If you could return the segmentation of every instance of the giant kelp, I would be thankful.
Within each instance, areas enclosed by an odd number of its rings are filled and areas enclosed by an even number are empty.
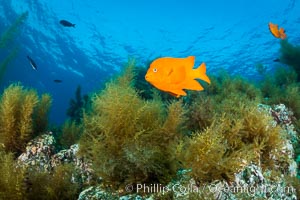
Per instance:
[[[75,123],[79,123],[81,122],[84,110],[84,109],[88,109],[90,102],[89,96],[87,95],[82,96],[81,91],[81,87],[82,86],[78,85],[75,92],[75,98],[70,100],[69,107],[67,110],[67,114],[70,118],[70,120],[77,122]]]
[[[28,142],[31,138],[37,134],[35,127],[39,127],[36,129],[39,131],[43,131],[40,124],[35,124],[47,119],[47,112],[41,111],[43,108],[47,111],[50,103],[50,95],[44,96],[40,99],[36,91],[32,89],[24,88],[21,84],[17,83],[18,84],[12,84],[4,90],[0,100],[0,142],[4,147],[6,151],[17,152],[22,151],[25,147],[26,142]],[[38,120],[34,120],[38,118]],[[44,129],[47,127],[43,127]]]
[[[280,62],[284,63],[288,65],[294,69],[298,76],[298,81],[300,81],[300,46],[297,46],[293,45],[286,40],[281,40],[280,44],[281,46],[280,50],[281,54],[280,58]]]
[[[80,144],[80,150],[82,154],[88,155],[93,162],[94,169],[99,176],[101,176],[106,184],[116,187],[128,183],[167,182],[175,175],[178,164],[175,157],[175,153],[176,146],[181,136],[181,126],[185,119],[184,115],[185,111],[181,101],[171,102],[166,108],[158,97],[152,100],[146,101],[140,98],[136,90],[132,87],[134,63],[130,63],[124,74],[117,79],[107,84],[105,89],[101,92],[94,95],[92,99],[92,105],[91,112],[84,115],[84,132]]]
[[[23,22],[27,19],[28,15],[28,12],[24,12],[15,20],[5,32],[1,34],[0,39],[0,49],[7,47],[7,44],[14,38],[16,34],[19,30],[19,28]],[[12,49],[4,60],[0,62],[0,80],[2,80],[2,78],[6,70],[7,66],[16,56],[18,52],[18,48],[14,46],[13,51]]]
[[[0,48],[3,48],[8,44],[6,43],[13,39],[15,35],[19,30],[20,25],[26,20],[28,16],[28,12],[24,12],[17,18],[7,30],[3,33],[2,34],[0,38]]]
[[[4,60],[1,61],[0,66],[0,80],[2,80],[2,78],[4,75],[6,71],[8,65],[16,56],[18,52],[18,48],[14,48],[4,59]]]

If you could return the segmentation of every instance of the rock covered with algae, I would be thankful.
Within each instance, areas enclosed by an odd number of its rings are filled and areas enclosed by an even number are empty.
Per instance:
[[[122,194],[117,191],[113,192],[109,192],[98,186],[93,186],[86,189],[81,192],[78,199],[82,200],[93,199],[159,199],[166,198],[166,195],[172,196],[173,199],[215,199],[222,200],[245,199],[280,199],[297,200],[296,188],[287,182],[286,176],[295,177],[297,172],[297,165],[294,158],[293,140],[296,138],[297,134],[293,125],[293,113],[286,108],[283,104],[272,106],[259,104],[259,108],[267,111],[273,118],[272,126],[279,125],[283,128],[284,134],[288,137],[284,137],[286,145],[281,149],[278,149],[282,155],[289,158],[289,165],[280,165],[276,166],[278,170],[277,174],[270,170],[264,170],[257,164],[252,163],[244,167],[244,169],[235,173],[233,181],[218,180],[204,185],[199,184],[188,176],[189,170],[182,170],[178,177],[165,186],[168,188],[167,193],[147,193],[140,194],[136,193],[130,194]],[[43,171],[51,171],[56,167],[64,163],[73,163],[77,168],[76,173],[80,174],[82,180],[75,180],[87,183],[93,179],[93,172],[90,167],[90,164],[86,162],[81,158],[77,158],[78,144],[73,145],[68,149],[62,150],[56,153],[55,148],[55,140],[52,133],[48,133],[40,136],[28,142],[25,152],[18,157],[19,164],[29,167],[36,167]],[[281,173],[284,169],[285,175]]]
[[[54,145],[55,141],[54,136],[53,138],[52,132],[48,132],[47,134],[44,134],[28,142],[26,146],[26,152],[22,153],[18,158],[18,161],[20,165],[27,166],[33,166],[41,171],[48,171],[52,169],[52,167],[50,164],[51,157],[54,155],[55,151]]]
[[[65,149],[60,151],[56,153],[55,146],[56,141],[51,131],[47,133],[39,136],[28,142],[26,148],[26,152],[22,153],[18,158],[18,165],[28,168],[32,168],[41,172],[50,172],[57,167],[62,164],[69,163],[73,164],[75,167],[74,177],[81,177],[76,181],[84,184],[88,184],[93,178],[93,172],[90,167],[89,163],[84,161],[84,159],[77,156],[78,148],[78,144],[72,145],[69,149]]]
[[[272,106],[261,104],[258,107],[263,110],[267,111],[273,118],[273,126],[280,125],[283,129],[285,136],[286,134],[285,145],[282,149],[278,149],[281,153],[289,159],[289,166],[275,166],[278,170],[277,174],[270,170],[263,171],[259,165],[251,164],[247,166],[240,172],[235,173],[235,180],[231,183],[224,181],[215,182],[208,186],[216,191],[214,195],[214,199],[222,200],[241,199],[277,199],[296,200],[297,198],[296,188],[294,186],[287,182],[286,176],[291,177],[296,177],[297,173],[297,165],[294,159],[294,149],[292,144],[296,138],[297,134],[292,123],[293,113],[283,104],[276,105]],[[282,170],[286,173],[284,176]]]
[[[284,164],[277,163],[274,170],[262,169],[258,162],[257,164],[251,163],[245,166],[242,170],[235,173],[233,181],[219,180],[204,184],[198,183],[193,179],[188,176],[189,170],[181,170],[177,178],[165,186],[167,193],[143,193],[141,197],[137,194],[125,195],[121,196],[117,194],[107,192],[102,187],[91,187],[81,192],[79,196],[79,200],[92,199],[104,199],[109,197],[111,199],[163,199],[171,196],[174,199],[211,199],[224,200],[247,199],[277,199],[296,200],[297,198],[296,187],[289,182],[287,177],[296,177],[297,171],[297,165],[294,159],[294,150],[292,145],[297,134],[292,123],[293,113],[288,110],[286,106],[282,104],[271,106],[260,104],[258,108],[267,111],[274,119],[270,126],[280,125],[286,137],[283,138],[285,144],[282,149],[278,149],[282,156],[286,156],[289,162]],[[278,159],[273,154],[273,159]]]

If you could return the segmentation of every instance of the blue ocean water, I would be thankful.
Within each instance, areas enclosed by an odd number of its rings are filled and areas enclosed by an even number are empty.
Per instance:
[[[105,82],[113,75],[117,74],[129,58],[135,58],[138,64],[144,66],[155,58],[163,56],[184,57],[191,55],[196,55],[196,66],[205,61],[207,65],[207,74],[216,74],[223,68],[230,74],[239,74],[252,80],[260,77],[255,67],[259,62],[267,68],[267,72],[271,73],[278,63],[272,61],[278,57],[279,41],[270,34],[268,27],[268,22],[273,22],[285,28],[289,41],[294,44],[300,44],[300,0],[226,0],[180,0],[176,1],[166,0],[155,0],[151,1],[141,0],[88,0],[84,1],[80,0],[0,0],[0,33],[4,32],[22,13],[28,12],[28,18],[22,26],[10,45],[18,47],[19,51],[17,56],[9,65],[1,85],[1,90],[6,87],[12,82],[20,81],[26,86],[35,87],[40,93],[49,92],[53,97],[53,102],[51,114],[51,121],[55,123],[62,123],[66,117],[65,112],[69,105],[69,101],[73,96],[77,86],[81,85],[83,94],[92,92],[102,87]],[[38,66],[38,70],[34,71],[28,63],[27,55],[33,58]],[[63,27],[59,22],[63,18],[77,25],[74,27]],[[0,59],[4,57],[6,50],[1,49]],[[63,83],[54,83],[54,79],[61,79]]]

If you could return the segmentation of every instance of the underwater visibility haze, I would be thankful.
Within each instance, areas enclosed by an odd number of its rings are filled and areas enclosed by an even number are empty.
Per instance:
[[[3,176],[0,181],[0,199],[117,199],[122,198],[188,199],[300,199],[299,167],[300,157],[299,133],[300,127],[300,0],[174,0],[113,0],[109,1],[99,0],[0,0],[0,172]],[[260,191],[261,188],[276,187],[285,187],[279,192]],[[244,188],[255,187],[251,192],[228,190],[240,186]],[[189,190],[185,192],[178,190],[177,185]]]
[[[291,43],[299,43],[299,18],[300,6],[298,0],[291,0],[283,2],[278,0],[274,1],[240,1],[236,0],[224,1],[220,0],[208,1],[153,1],[149,2],[133,0],[127,1],[81,1],[77,0],[59,1],[41,1],[3,0],[1,4],[1,20],[0,29],[3,34],[23,13],[28,13],[26,19],[17,27],[18,31],[9,43],[7,48],[18,47],[18,54],[9,64],[1,81],[2,89],[12,82],[18,81],[35,88],[40,92],[49,92],[53,97],[51,120],[56,123],[62,123],[66,117],[62,110],[67,110],[69,99],[73,97],[76,86],[81,85],[82,93],[88,93],[100,88],[112,76],[119,73],[129,58],[134,58],[139,65],[145,66],[154,59],[160,57],[186,57],[192,55],[196,57],[196,66],[203,62],[207,64],[207,74],[216,74],[221,68],[232,74],[238,74],[253,79],[260,78],[255,67],[258,63],[263,64],[269,74],[277,64],[272,61],[278,57],[279,42],[271,36],[268,27],[268,23],[272,22],[285,28]],[[28,64],[27,56],[33,58],[39,69],[34,72]],[[62,26],[61,20],[65,20],[77,25],[74,27]],[[57,84],[56,79],[63,80],[62,84]],[[2,48],[3,52],[8,51]]]

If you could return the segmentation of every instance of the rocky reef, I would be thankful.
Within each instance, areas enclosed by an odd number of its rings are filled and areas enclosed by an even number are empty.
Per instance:
[[[283,133],[286,137],[285,144],[282,149],[278,149],[281,155],[288,159],[288,163],[277,163],[275,167],[278,171],[274,170],[263,170],[260,165],[251,163],[243,167],[243,169],[235,172],[233,181],[219,180],[204,184],[198,183],[188,175],[191,170],[180,170],[178,173],[177,178],[165,185],[157,184],[148,184],[141,189],[139,194],[136,193],[122,196],[116,192],[107,191],[100,187],[94,186],[88,188],[80,193],[79,198],[81,200],[96,199],[146,199],[192,199],[212,199],[223,200],[246,199],[279,199],[296,200],[298,188],[296,188],[297,184],[294,183],[297,173],[297,165],[294,159],[294,151],[292,143],[297,135],[292,123],[293,113],[282,104],[271,106],[260,104],[257,109],[267,111],[273,119],[269,126],[275,126],[278,124],[282,127]],[[133,189],[132,185],[128,185],[123,189],[130,193]],[[273,159],[277,160],[274,156]]]
[[[122,75],[107,83],[105,88],[90,96],[88,109],[83,109],[79,105],[80,114],[78,120],[70,119],[62,126],[56,129],[48,125],[47,117],[52,97],[47,94],[39,96],[35,90],[28,89],[19,84],[13,84],[5,90],[0,100],[0,169],[4,177],[0,181],[0,199],[78,199],[82,200],[97,199],[203,199],[231,200],[236,199],[298,199],[300,190],[299,171],[299,144],[298,133],[299,127],[298,92],[299,86],[295,82],[287,94],[292,94],[281,104],[273,103],[284,99],[280,92],[268,94],[270,104],[261,104],[266,94],[241,78],[212,78],[213,82],[203,93],[189,93],[188,97],[179,99],[165,99],[154,90],[148,98],[135,87],[135,76],[134,63],[130,62]]]
[[[246,162],[241,161],[238,168],[234,169],[232,177],[216,177],[212,182],[206,182],[193,176],[191,172],[198,169],[181,169],[177,171],[177,175],[170,181],[163,184],[158,182],[148,183],[137,182],[124,184],[116,190],[107,186],[106,182],[101,179],[93,169],[93,160],[88,161],[83,157],[78,154],[79,147],[78,144],[71,145],[69,149],[65,149],[57,152],[55,145],[56,141],[52,132],[48,132],[37,137],[29,141],[26,146],[26,151],[21,154],[18,158],[18,166],[41,173],[45,172],[54,174],[59,167],[68,164],[72,165],[69,178],[70,183],[69,188],[75,187],[80,194],[76,197],[80,200],[99,199],[196,199],[213,199],[222,200],[245,199],[282,199],[297,200],[298,184],[296,179],[297,173],[297,164],[294,159],[295,155],[294,147],[297,140],[297,135],[293,123],[293,113],[286,106],[282,104],[271,106],[263,104],[259,104],[256,108],[261,115],[268,115],[271,119],[266,129],[279,126],[283,145],[268,154],[269,158],[275,162],[272,168],[263,167],[260,156],[254,157],[253,162]],[[34,190],[32,182],[35,179],[29,178],[25,183],[28,191]],[[215,170],[224,170],[217,168]],[[220,173],[215,171],[216,174]]]
[[[29,142],[26,147],[26,152],[22,153],[18,158],[18,165],[24,167],[33,169],[42,172],[51,172],[60,165],[68,163],[74,164],[75,168],[74,177],[80,177],[80,180],[76,180],[81,184],[88,184],[92,181],[93,177],[92,178],[93,171],[90,167],[89,163],[85,162],[83,158],[77,157],[78,148],[78,144],[74,144],[68,149],[62,150],[56,153],[55,146],[56,141],[51,131],[47,133],[37,137]]]

